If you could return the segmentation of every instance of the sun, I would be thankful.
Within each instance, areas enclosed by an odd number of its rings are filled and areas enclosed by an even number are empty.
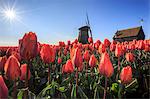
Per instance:
[[[16,12],[13,10],[8,10],[4,11],[4,13],[5,17],[9,19],[10,20],[12,20],[16,18]]]
[[[0,12],[1,18],[7,22],[11,22],[10,23],[18,21],[20,18],[18,11],[15,7],[8,5],[10,6],[6,6],[6,4],[4,7],[0,7]]]
[[[28,27],[28,25],[24,23],[23,17],[24,19],[23,15],[26,15],[24,14],[32,11],[34,11],[34,9],[28,11],[23,9],[19,9],[17,6],[17,0],[13,0],[12,2],[7,1],[9,2],[3,2],[2,5],[0,1],[0,21],[1,21],[10,26],[11,27],[15,25],[13,24],[20,24],[24,26],[29,29],[31,27]],[[5,1],[7,0],[3,0]]]

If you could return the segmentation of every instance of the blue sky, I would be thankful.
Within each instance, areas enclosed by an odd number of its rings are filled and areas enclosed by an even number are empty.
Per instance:
[[[140,19],[144,19],[144,22],[142,24],[146,37],[146,39],[150,39],[150,0],[0,0],[0,12],[6,7],[10,6],[11,7],[13,6],[15,11],[17,12],[17,16],[19,16],[19,18],[12,20],[11,24],[8,20],[7,20],[2,17],[4,17],[1,12],[0,15],[0,46],[5,45],[18,45],[18,39],[23,37],[24,33],[31,31],[36,32],[39,41],[42,43],[57,44],[59,40],[60,41],[64,41],[71,40],[71,41],[78,37],[78,28],[84,25],[86,25],[86,11],[88,14],[93,34],[94,40],[100,39],[102,41],[106,38],[110,39],[111,41],[114,34],[117,30],[124,29],[132,27],[141,26]]]

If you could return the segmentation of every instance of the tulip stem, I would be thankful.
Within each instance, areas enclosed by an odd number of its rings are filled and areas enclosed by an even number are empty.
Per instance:
[[[118,72],[116,76],[116,80],[117,82],[119,77],[120,71],[120,57],[118,57],[118,71],[117,69]]]
[[[16,78],[14,81],[13,94],[13,99],[14,99],[18,98],[16,96],[16,89],[17,91],[16,84]]]
[[[76,75],[76,95],[77,97],[78,87],[78,70],[77,68]]]
[[[50,84],[50,68],[51,64],[49,65],[48,66],[48,84]],[[50,89],[48,94],[49,96],[50,94]]]
[[[70,92],[72,92],[72,90],[73,80],[71,76],[71,73],[70,75],[70,79],[71,77],[70,84]],[[71,93],[70,94],[71,96]]]
[[[50,84],[50,64],[48,67],[48,84]]]
[[[25,94],[25,99],[28,99],[28,78],[29,70],[30,60],[27,66],[26,74],[25,83],[25,89],[26,87]]]
[[[88,66],[87,62],[85,62],[86,66],[86,79],[88,76]]]
[[[105,77],[105,86],[103,99],[106,99],[106,95],[107,87],[107,77]]]

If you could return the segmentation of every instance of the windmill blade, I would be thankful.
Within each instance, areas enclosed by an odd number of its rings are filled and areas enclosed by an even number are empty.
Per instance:
[[[91,38],[93,39],[92,35],[92,31],[90,25],[89,18],[88,17],[88,13],[86,13],[87,20],[86,24],[88,25],[86,26],[89,26]]]
[[[89,23],[88,13],[86,13],[87,22],[86,22],[89,27],[90,27],[90,21]]]

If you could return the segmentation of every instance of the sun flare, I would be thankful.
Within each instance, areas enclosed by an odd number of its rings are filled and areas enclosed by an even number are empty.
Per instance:
[[[7,18],[11,20],[15,19],[16,15],[16,12],[13,10],[6,10],[4,13]]]

